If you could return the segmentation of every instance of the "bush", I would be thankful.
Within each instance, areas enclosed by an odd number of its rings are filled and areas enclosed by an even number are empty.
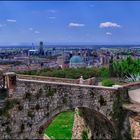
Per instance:
[[[8,90],[4,88],[0,88],[0,100],[4,100],[7,96],[8,98]]]
[[[34,118],[33,117],[35,116],[33,112],[34,111],[28,111],[28,115],[27,113],[28,117]]]
[[[38,103],[35,107],[36,110],[39,110],[40,109],[40,105]]]
[[[25,128],[24,124],[21,124],[20,129],[21,134],[23,132]]]
[[[32,97],[32,94],[27,92],[28,93],[26,93],[24,98],[29,100],[30,101]]]
[[[86,79],[92,77],[96,77],[100,76],[100,69],[98,68],[75,68],[77,69],[73,68],[67,68],[63,70],[62,69],[50,68],[46,68],[41,70],[36,71],[38,70],[31,71],[17,72],[21,74],[34,75],[43,76],[54,77],[67,78],[76,79],[80,78],[81,74],[85,80]],[[102,75],[106,75],[106,73],[107,72],[104,72],[105,74]]]
[[[11,131],[11,129],[8,125],[6,128],[6,132],[9,134]]]
[[[109,69],[107,68],[101,68],[100,71],[100,76],[104,78],[108,78],[110,74],[109,73]]]
[[[56,89],[49,88],[47,92],[46,97],[51,96],[52,96],[56,93]]]
[[[112,80],[108,79],[104,79],[102,82],[102,85],[105,86],[112,87],[110,86],[114,85],[114,82]]]
[[[4,107],[2,108],[0,108],[0,116],[7,116],[5,117],[10,118],[9,110],[13,108],[14,107],[16,106],[14,105],[19,105],[19,101],[17,99],[14,99],[10,100],[6,100],[4,104]]]
[[[111,62],[109,67],[110,69],[110,75],[114,77],[118,77],[121,78],[119,77],[123,78],[125,76],[129,76],[130,74],[139,73],[140,71],[140,59],[133,59],[130,57],[126,58],[128,59],[124,59],[119,61],[115,61]]]
[[[17,107],[19,111],[22,111],[23,110],[23,106],[22,105],[18,105]]]
[[[82,139],[83,140],[88,140],[88,135],[87,131],[83,130],[81,135]]]
[[[41,88],[38,93],[35,95],[38,100],[41,96],[43,92],[43,90]]]

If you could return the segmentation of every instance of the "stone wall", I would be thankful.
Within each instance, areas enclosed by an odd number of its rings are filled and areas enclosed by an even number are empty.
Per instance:
[[[87,137],[90,138],[91,136],[90,129],[88,128],[86,123],[83,117],[82,117],[80,109],[76,108],[75,111],[74,118],[74,122],[72,132],[72,139],[82,139],[83,132],[87,133]]]
[[[107,122],[110,127],[115,134],[113,132],[113,136],[109,132],[110,138],[114,136],[119,137],[121,134],[121,130],[118,129],[118,126],[121,122],[119,118],[122,113],[121,107],[123,102],[128,100],[127,92],[124,92],[123,88],[108,87],[98,86],[84,85],[65,83],[56,82],[42,81],[33,80],[17,79],[16,84],[16,88],[13,92],[13,96],[9,99],[8,98],[3,110],[0,110],[0,134],[1,138],[11,138],[15,139],[26,138],[30,139],[35,138],[42,138],[42,132],[55,116],[60,113],[69,109],[80,107],[90,109],[100,114],[99,117],[102,116],[108,120]],[[99,126],[99,131],[97,127],[96,132],[102,132],[102,130]],[[103,118],[96,118],[99,122]]]
[[[44,81],[55,82],[68,83],[79,84],[79,79],[75,79],[63,78],[51,77],[41,76],[27,75],[17,74],[17,78],[19,79],[32,80]],[[83,80],[83,84],[88,85],[93,85],[97,84],[96,79],[97,78],[93,77],[88,79]]]
[[[27,75],[17,74],[17,78],[19,79],[32,80],[44,81],[57,82],[71,83],[78,83],[78,79],[73,79],[63,78],[51,77],[41,76],[37,76]]]
[[[137,114],[129,116],[129,118],[131,129],[131,133],[132,139],[140,139],[140,115],[135,115]]]
[[[134,82],[130,83],[123,85],[123,87],[129,90],[139,89],[140,87],[140,82]]]
[[[91,131],[91,137],[89,138],[94,139],[92,138],[97,139],[115,139],[116,137],[115,127],[113,125],[111,121],[110,121],[99,113],[87,108],[80,108],[81,112],[82,112],[82,116],[84,119],[86,124],[87,124]]]

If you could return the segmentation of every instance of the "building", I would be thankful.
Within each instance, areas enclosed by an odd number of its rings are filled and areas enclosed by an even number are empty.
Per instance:
[[[85,65],[81,57],[82,56],[76,55],[75,55],[71,57],[69,65],[70,68],[75,68],[84,67]]]
[[[34,49],[32,49],[28,51],[28,56],[34,55],[38,55],[38,50]]]
[[[44,55],[44,53],[43,42],[41,41],[39,46],[39,50],[37,51],[39,51],[39,55],[42,55],[40,56]]]

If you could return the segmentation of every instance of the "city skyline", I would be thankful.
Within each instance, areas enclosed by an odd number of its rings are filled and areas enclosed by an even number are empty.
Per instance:
[[[31,1],[27,2],[23,1],[10,1],[12,2],[5,1],[1,1],[0,4],[0,45],[15,45],[30,44],[33,42],[37,42],[41,41],[46,42],[49,44],[76,44],[74,45],[83,44],[130,44],[140,44],[140,27],[139,29],[140,21],[139,15],[140,11],[140,2],[134,2],[130,1],[122,2],[109,2],[105,1],[100,2],[84,1],[69,1],[65,2],[59,1],[58,2],[52,1],[41,1],[43,2],[35,1]]]

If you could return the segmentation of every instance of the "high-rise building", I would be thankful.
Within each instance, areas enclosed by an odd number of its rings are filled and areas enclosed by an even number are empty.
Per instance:
[[[39,50],[39,55],[42,55],[40,56],[44,55],[44,52],[43,43],[44,42],[40,41]]]

